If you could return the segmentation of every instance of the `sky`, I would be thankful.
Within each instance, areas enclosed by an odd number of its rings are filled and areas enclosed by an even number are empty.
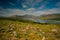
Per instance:
[[[0,0],[0,16],[6,16],[19,15],[24,15],[28,14],[29,15],[33,15],[38,16],[47,14],[60,13],[60,0]]]

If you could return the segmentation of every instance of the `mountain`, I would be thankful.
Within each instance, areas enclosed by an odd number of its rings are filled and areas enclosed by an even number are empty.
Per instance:
[[[38,18],[44,20],[53,20],[60,21],[60,13],[58,14],[57,12],[56,14],[52,14],[44,15],[39,16]]]
[[[28,15],[19,16],[21,15],[15,15],[8,17],[0,17],[0,19],[4,19],[5,20],[6,19],[16,21],[24,22],[35,23],[51,23],[55,24],[59,23],[60,25],[60,17],[59,16],[60,14],[52,14],[48,15],[44,15],[40,16]],[[57,21],[54,20],[59,20]]]
[[[27,22],[34,22],[34,19],[36,19],[36,16],[32,15],[27,15],[29,14],[25,15],[15,15],[7,17],[0,17],[0,19],[6,19],[16,21]]]
[[[15,19],[13,18],[18,19],[23,19],[27,20],[25,19],[30,20],[37,19],[37,16],[31,15],[27,15],[29,14],[25,15],[22,16],[20,15],[14,15],[9,17],[11,18]]]
[[[25,15],[22,16],[20,15],[14,15],[9,17],[13,17],[24,18],[36,18],[36,16],[32,15],[27,15],[29,14]]]
[[[23,16],[19,15],[15,15],[11,16],[3,19],[7,19],[15,21],[27,22],[31,23],[35,22],[32,20],[36,17],[32,15],[21,15]]]
[[[33,19],[37,17],[33,15],[27,15],[29,14],[25,15],[22,17],[27,18],[33,18]]]

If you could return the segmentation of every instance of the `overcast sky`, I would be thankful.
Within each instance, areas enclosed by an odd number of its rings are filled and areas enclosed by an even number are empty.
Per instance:
[[[18,15],[22,15],[29,14],[37,16],[44,14],[49,14],[56,13],[60,13],[60,0],[0,0],[0,16],[5,16]]]

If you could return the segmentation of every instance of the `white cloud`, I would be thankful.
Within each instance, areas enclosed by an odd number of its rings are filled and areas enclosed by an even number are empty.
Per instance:
[[[3,9],[3,7],[0,11],[0,16],[6,16],[19,15],[25,15],[26,14],[38,16],[45,14],[43,15],[47,14],[58,13],[60,13],[60,9],[59,8],[55,8],[46,10],[40,11],[33,11],[33,10],[37,10],[33,8],[28,9],[26,9],[30,11],[26,11],[18,9]],[[31,12],[32,10],[33,12]]]
[[[36,0],[36,2],[42,2],[44,0]]]
[[[19,3],[20,0],[15,1],[18,3]]]
[[[33,13],[30,14],[38,16],[45,14],[43,15],[48,14],[60,13],[59,9],[57,8],[52,8],[54,9],[50,9],[41,11],[37,11]]]
[[[31,8],[27,9],[27,11],[33,11],[37,9],[34,8]]]
[[[45,5],[41,5],[38,9],[44,9],[45,7]]]
[[[45,2],[41,3],[41,6],[37,9],[42,9],[46,8],[46,4],[50,3],[47,1],[43,1]]]
[[[56,6],[59,7],[60,7],[60,2],[56,3]]]
[[[28,5],[31,5],[31,7],[35,5],[37,5],[35,4],[43,1],[44,0],[24,0],[26,1],[21,3]]]
[[[27,5],[23,4],[22,3],[23,8],[27,8]]]
[[[7,16],[18,15],[24,15],[28,13],[24,11],[19,9],[3,9],[1,10],[0,11],[0,17],[2,15],[3,16]]]
[[[15,5],[15,4],[11,2],[8,3],[13,6]]]

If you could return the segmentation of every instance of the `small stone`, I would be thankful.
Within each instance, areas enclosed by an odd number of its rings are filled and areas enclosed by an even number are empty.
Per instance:
[[[13,35],[16,36],[16,31],[15,32],[14,30]]]
[[[45,40],[45,36],[43,36],[42,40]]]
[[[55,29],[50,30],[53,32],[57,32],[57,30]]]
[[[26,29],[29,29],[29,27],[26,27]]]
[[[25,38],[21,38],[20,40],[25,40]]]

